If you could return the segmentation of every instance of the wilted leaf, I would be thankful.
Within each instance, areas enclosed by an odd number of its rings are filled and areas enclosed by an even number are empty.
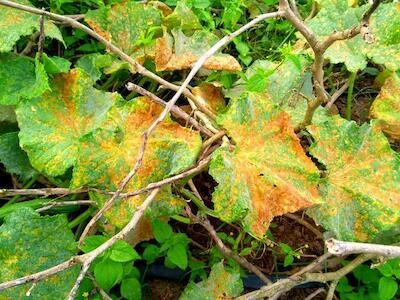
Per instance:
[[[391,138],[396,139],[400,139],[400,80],[399,76],[395,72],[390,77],[386,79],[384,85],[383,85],[379,94],[372,104],[370,113],[371,117],[379,120],[381,124],[383,131],[388,134]]]
[[[214,208],[222,220],[229,222],[242,220],[245,230],[258,237],[262,237],[266,232],[273,217],[289,212],[293,212],[311,205],[319,201],[316,185],[319,179],[319,172],[310,159],[306,156],[290,123],[289,116],[263,95],[248,93],[239,98],[231,100],[231,105],[228,111],[217,120],[226,129],[236,145],[234,151],[224,146],[214,153],[210,169],[210,173],[219,184],[213,195]]]
[[[68,169],[74,166],[77,158],[80,139],[85,135],[102,126],[106,119],[107,113],[116,101],[122,98],[116,93],[108,93],[97,90],[91,86],[92,82],[88,75],[77,69],[73,69],[68,73],[55,76],[51,83],[52,90],[39,97],[26,101],[22,101],[16,110],[19,126],[21,130],[19,135],[21,147],[27,152],[33,166],[38,170],[52,176],[61,175]]]
[[[0,8],[0,52],[8,52],[12,50],[15,43],[19,40],[21,36],[25,36],[30,35],[36,31],[38,31],[40,26],[40,17],[34,14],[16,9],[7,7],[2,5]],[[56,39],[63,43],[63,38],[58,28],[50,21],[45,21],[45,30],[46,36]],[[32,6],[28,0],[19,0],[17,1],[13,1],[25,5]]]
[[[85,20],[93,30],[117,46],[127,54],[143,63],[146,57],[154,57],[154,49],[151,49],[154,44],[153,34],[156,32],[152,31],[158,27],[161,33],[162,16],[161,11],[151,5],[142,4],[132,1],[121,2],[110,7],[104,7],[96,10],[88,11],[85,15]]]
[[[316,141],[310,148],[310,153],[327,167],[326,176],[320,183],[320,190],[324,199],[325,203],[309,209],[309,213],[318,223],[322,224],[325,228],[334,232],[337,238],[347,240],[370,241],[379,233],[391,229],[400,219],[400,158],[390,147],[389,143],[376,122],[359,126],[354,122],[349,122],[337,116],[328,119],[324,122],[307,127]]]
[[[226,104],[220,88],[210,83],[204,83],[192,89],[192,92],[202,104],[211,110],[215,112],[218,112],[222,110],[226,107]]]
[[[375,63],[384,64],[389,68],[395,70],[400,68],[400,35],[397,30],[400,25],[400,11],[398,3],[389,3],[387,4],[381,4],[371,17],[369,27],[374,38],[374,42],[371,44],[366,43],[360,35],[348,40],[336,41],[326,52],[326,57],[333,63],[344,63],[349,71],[354,72],[366,68],[368,58],[372,59]],[[362,15],[367,9],[369,5],[354,8],[350,7],[347,0],[339,0],[335,1],[328,0],[322,1],[322,8],[318,13],[316,17],[306,23],[321,41],[336,31],[340,31],[351,28],[360,24]]]
[[[42,64],[27,57],[15,57],[11,55],[0,55],[0,80],[1,84],[0,93],[0,105],[16,105],[22,97],[27,99],[39,96],[45,91],[49,89],[48,80],[47,75]]]
[[[209,276],[207,280],[196,283],[190,282],[185,289],[179,300],[208,300],[227,299],[231,299],[240,295],[243,290],[243,284],[239,273],[232,273],[225,270],[222,262],[221,262],[214,265]]]
[[[171,31],[172,35],[165,30],[163,38],[158,38],[156,44],[156,52],[155,61],[157,70],[162,71],[166,70],[169,71],[187,69],[191,68],[198,59],[218,41],[218,37],[207,31],[203,30],[194,32],[192,36],[187,36],[179,29],[176,28]],[[203,68],[211,70],[223,70],[233,72],[240,71],[241,69],[240,65],[235,58],[227,54],[219,53],[208,59],[203,66]]]
[[[19,175],[24,182],[36,175],[37,175],[37,171],[33,169],[25,152],[21,149],[19,145],[18,132],[14,132],[10,133],[7,133],[0,135],[0,161],[6,168],[7,172]]]
[[[67,226],[67,218],[63,215],[39,217],[41,216],[31,209],[25,208],[21,208],[5,217],[5,222],[0,228],[0,263],[2,267],[0,274],[0,282],[4,282],[47,269],[56,265],[68,259],[76,253],[76,248],[74,236],[70,229]],[[65,299],[67,296],[79,273],[79,268],[76,267],[66,270],[36,283],[36,286],[32,289],[30,298],[35,299]],[[25,299],[25,294],[32,287],[32,283],[5,290],[0,293],[0,299]]]
[[[136,162],[141,142],[141,136],[162,111],[162,107],[143,97],[129,102],[116,108],[113,118],[115,125],[109,129],[99,129],[81,139],[80,155],[78,163],[74,172],[72,185],[76,187],[86,185],[95,186],[109,190],[115,190],[121,180],[125,177]],[[200,150],[201,140],[198,133],[182,127],[168,118],[159,125],[149,139],[142,166],[126,187],[125,191],[133,191],[146,185],[182,171],[194,163]],[[167,216],[178,212],[182,206],[182,202],[172,196],[170,186],[165,186],[159,193],[151,208],[146,212],[149,217]],[[121,227],[127,223],[138,206],[145,199],[146,195],[139,195],[120,202],[105,214],[111,224]],[[93,149],[97,149],[94,153]],[[101,198],[101,202],[105,200]]]

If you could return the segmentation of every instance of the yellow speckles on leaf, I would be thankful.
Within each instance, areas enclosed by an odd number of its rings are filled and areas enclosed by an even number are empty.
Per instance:
[[[222,97],[221,89],[213,84],[209,83],[204,83],[199,86],[193,88],[192,92],[202,104],[210,109],[215,112],[216,112],[220,111],[224,109],[226,105],[225,102],[223,95]]]

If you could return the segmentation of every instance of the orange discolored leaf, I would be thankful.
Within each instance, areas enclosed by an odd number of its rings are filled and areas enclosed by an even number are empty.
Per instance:
[[[169,71],[187,69],[191,68],[196,61],[219,40],[214,34],[204,30],[194,32],[192,36],[187,36],[179,29],[176,28],[171,31],[171,34],[165,31],[163,37],[157,39],[156,46],[156,52],[155,61],[157,70],[162,71],[166,70]],[[227,54],[216,54],[207,60],[203,66],[203,68],[211,70],[223,70],[233,72],[240,71],[241,69],[240,65],[235,58]]]
[[[371,117],[379,120],[383,131],[390,137],[394,139],[400,139],[400,80],[399,76],[394,72],[390,77],[386,79],[384,84],[381,89],[380,93],[374,101],[372,105],[370,113]]]
[[[222,147],[214,153],[210,169],[210,173],[219,184],[212,196],[215,209],[221,219],[228,222],[242,220],[245,230],[257,237],[262,237],[266,232],[273,217],[308,207],[319,201],[317,186],[319,175],[318,169],[306,155],[291,125],[289,116],[281,110],[269,99],[262,95],[254,93],[245,93],[239,98],[232,100],[228,111],[219,117],[218,122],[226,129],[236,145],[233,151],[227,147]]]
[[[141,97],[114,108],[110,118],[114,121],[113,126],[97,130],[81,139],[78,162],[73,175],[72,186],[93,186],[109,190],[116,190],[118,185],[136,163],[143,133],[161,113],[162,107],[147,98]],[[142,166],[126,187],[125,192],[134,191],[145,186],[151,182],[155,182],[182,171],[194,163],[200,150],[201,140],[198,133],[182,127],[168,118],[161,123],[149,138],[146,149]],[[147,195],[139,195],[120,202],[107,212],[106,216],[111,224],[121,228],[130,220],[132,214]],[[162,188],[151,208],[146,212],[148,216],[166,216],[177,213],[183,204],[180,200],[172,196],[170,185]],[[99,201],[102,205],[106,198],[100,196]]]
[[[223,95],[222,97],[221,89],[213,84],[209,83],[204,83],[192,89],[192,92],[202,104],[211,110],[215,112],[221,111],[225,108],[226,104]]]
[[[316,221],[335,234],[337,238],[346,240],[371,241],[381,233],[396,227],[400,221],[400,158],[390,147],[377,122],[373,121],[371,125],[367,124],[359,126],[353,121],[347,121],[338,116],[328,118],[324,121],[308,127],[316,142],[310,147],[310,153],[326,166],[326,175],[320,183],[320,190],[325,203],[309,209],[309,213]]]

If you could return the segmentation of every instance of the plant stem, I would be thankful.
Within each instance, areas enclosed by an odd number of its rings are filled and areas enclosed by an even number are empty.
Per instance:
[[[21,195],[16,195],[8,201],[8,202],[4,204],[2,208],[10,205],[18,201],[21,197]],[[32,177],[31,180],[29,180],[23,188],[25,189],[29,188],[36,182],[38,175],[36,175]]]
[[[174,215],[170,217],[172,218],[170,219],[173,219],[179,222],[186,224],[190,224],[190,219],[179,215]]]
[[[352,72],[349,77],[349,84],[347,97],[346,112],[346,118],[347,120],[351,120],[352,113],[352,109],[353,91],[354,85],[357,73],[356,72]]]
[[[85,220],[89,217],[90,217],[92,213],[97,209],[95,208],[91,207],[89,208],[81,214],[79,215],[74,219],[68,223],[68,227],[72,229],[73,228],[80,224],[81,222]]]
[[[206,214],[211,216],[216,217],[216,213],[212,210],[210,208],[206,207],[204,203],[189,191],[184,188],[183,187],[180,191],[182,194],[184,196],[190,200],[197,206],[200,211]]]

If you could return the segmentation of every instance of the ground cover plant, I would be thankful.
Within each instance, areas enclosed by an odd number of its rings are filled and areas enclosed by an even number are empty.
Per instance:
[[[400,277],[400,160],[399,152],[400,121],[400,4],[394,1],[307,0],[303,1],[245,0],[112,1],[90,0],[0,1],[0,299],[366,299],[396,299]]]

